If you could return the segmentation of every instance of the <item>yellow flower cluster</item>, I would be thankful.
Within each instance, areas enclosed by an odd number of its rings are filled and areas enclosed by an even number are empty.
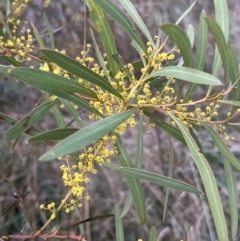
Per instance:
[[[11,26],[11,31],[9,28],[9,32],[7,40],[6,38],[5,40],[3,36],[0,37],[0,54],[4,54],[8,56],[9,57],[14,57],[18,62],[28,61],[28,62],[32,60],[31,55],[34,49],[33,41],[33,37],[31,33],[31,31],[28,27],[28,23],[26,20],[23,25],[22,22],[18,19],[17,18],[18,14],[21,13],[26,4],[30,2],[30,0],[21,1],[17,0],[12,1],[12,14],[10,18],[6,20],[8,24],[8,26]]]

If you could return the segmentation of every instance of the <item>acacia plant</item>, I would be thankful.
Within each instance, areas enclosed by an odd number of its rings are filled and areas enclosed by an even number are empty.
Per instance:
[[[39,90],[43,95],[32,111],[17,121],[4,113],[0,113],[0,121],[12,125],[6,133],[6,139],[11,140],[16,144],[20,136],[26,133],[29,137],[29,141],[41,142],[51,148],[38,159],[42,162],[56,160],[61,161],[62,180],[68,191],[66,195],[58,206],[53,202],[39,207],[49,213],[49,220],[37,231],[32,226],[20,193],[14,193],[25,215],[26,220],[31,228],[31,232],[25,237],[61,238],[61,228],[53,234],[46,231],[50,222],[62,211],[68,213],[82,207],[82,200],[91,198],[84,191],[92,175],[97,175],[97,166],[109,168],[124,174],[130,191],[127,197],[132,199],[127,208],[134,204],[141,225],[146,222],[146,210],[143,190],[140,183],[141,179],[166,187],[168,192],[173,189],[205,195],[210,208],[218,240],[222,241],[235,240],[238,226],[237,192],[232,167],[240,171],[240,164],[224,141],[235,139],[228,134],[228,126],[237,124],[234,119],[240,112],[239,93],[240,89],[238,69],[238,64],[234,52],[228,43],[229,29],[228,10],[226,1],[215,1],[216,19],[207,16],[203,9],[199,21],[197,47],[193,52],[194,38],[194,29],[190,24],[186,32],[178,25],[194,6],[196,0],[175,24],[162,24],[158,35],[152,37],[130,0],[118,0],[121,6],[131,19],[117,6],[109,0],[83,0],[95,25],[95,34],[89,27],[93,44],[86,44],[80,55],[70,58],[66,52],[55,49],[53,31],[48,27],[52,48],[45,48],[44,42],[34,24],[20,21],[15,13],[31,1],[13,0],[9,15],[0,14],[1,27],[0,47],[1,57],[7,64],[0,66],[1,77],[7,76]],[[143,124],[152,129],[158,126],[170,136],[169,140],[172,147],[172,142],[180,142],[187,146],[199,172],[204,189],[203,193],[192,185],[171,178],[171,171],[165,176],[145,171],[143,167]],[[216,179],[195,133],[204,128],[219,150],[226,174],[231,218],[230,230],[228,230],[218,189]],[[132,39],[132,51],[138,51],[140,61],[126,64],[118,52],[108,20],[108,16],[118,23]],[[137,162],[133,163],[121,137],[128,128],[138,128],[137,153]],[[212,73],[203,72],[206,57],[208,32],[213,35],[216,44]],[[57,121],[58,128],[48,131],[41,130],[35,126],[51,109]],[[115,207],[116,236],[118,241],[124,240],[119,208]],[[79,127],[74,128],[64,122],[61,109],[68,111]],[[89,121],[85,124],[81,118],[82,108],[88,113]],[[198,100],[195,95],[198,86],[206,93]],[[105,53],[101,53],[95,37],[98,33]],[[150,240],[158,240],[154,226],[151,231]],[[141,38],[134,26],[145,36],[146,44]],[[112,164],[111,160],[115,155],[119,163]],[[171,50],[168,45],[169,40],[175,44]],[[71,235],[67,238],[79,239],[83,237]],[[95,57],[89,55],[92,48],[95,52]],[[225,108],[220,116],[218,110]],[[224,74],[219,75],[222,66]],[[14,235],[16,239],[23,236]]]

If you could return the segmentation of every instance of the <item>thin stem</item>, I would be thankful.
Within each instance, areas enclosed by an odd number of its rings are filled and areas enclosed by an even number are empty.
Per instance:
[[[57,209],[55,214],[57,215],[57,214],[62,208],[68,199],[70,197],[72,193],[72,189],[70,189],[63,200],[62,201],[58,208]],[[50,223],[53,219],[51,219],[51,216],[48,220],[41,229],[40,229],[35,233],[32,235],[32,238],[34,238],[38,236]]]

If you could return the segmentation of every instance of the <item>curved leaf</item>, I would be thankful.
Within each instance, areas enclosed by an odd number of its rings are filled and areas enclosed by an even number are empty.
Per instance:
[[[183,182],[161,175],[155,173],[149,172],[139,169],[128,167],[123,167],[111,164],[107,164],[106,163],[102,164],[112,169],[129,176],[141,179],[143,179],[161,186],[167,187],[187,192],[200,194],[201,193],[198,189],[193,186]]]
[[[177,46],[179,49],[184,61],[184,65],[189,68],[192,64],[192,52],[191,45],[190,41],[188,37],[182,28],[173,24],[164,24],[159,27],[162,29],[163,33],[164,32],[170,37]]]
[[[70,73],[86,80],[106,90],[110,93],[120,98],[122,98],[120,94],[103,78],[99,75],[83,65],[73,59],[53,50],[42,49],[43,54],[49,59],[60,67],[64,69]]]
[[[138,35],[135,28],[134,28],[129,20],[123,12],[114,4],[111,1],[107,0],[92,0],[99,6],[108,14],[118,23],[119,23],[126,32],[142,49],[144,52],[145,48],[146,48],[141,39]]]
[[[73,152],[94,142],[98,140],[102,137],[108,134],[112,131],[119,125],[127,119],[134,113],[135,109],[131,109],[133,110],[126,111],[121,113],[119,113],[96,122],[90,125],[85,127],[62,141],[55,146],[41,157],[40,160],[44,161],[51,160],[60,156],[62,156]]]
[[[207,73],[194,69],[186,67],[170,66],[169,67],[165,67],[161,69],[157,70],[153,72],[149,75],[148,74],[147,79],[158,76],[168,76],[190,82],[205,85],[210,85],[215,86],[222,85],[220,81],[215,77]]]
[[[71,80],[65,78],[59,75],[54,74],[50,72],[43,71],[43,70],[34,69],[28,68],[21,67],[17,68],[10,68],[7,70],[9,75],[12,76],[22,82],[41,89],[41,87],[51,88],[52,89],[67,92],[75,93],[79,93],[83,95],[95,98],[97,97],[95,93],[94,92],[75,82]]]
[[[23,133],[30,129],[33,125],[43,118],[48,111],[59,101],[57,100],[49,102],[43,104],[39,106],[33,110],[20,120],[16,123],[15,123],[13,127],[9,129],[6,133],[6,139],[8,140],[12,140],[17,138]]]
[[[126,180],[133,198],[134,205],[135,205],[139,220],[142,225],[146,222],[146,210],[144,194],[139,179],[132,177],[126,176]],[[117,135],[116,147],[117,147],[119,154],[118,152],[118,157],[122,167],[133,167],[133,164],[127,151],[125,147],[122,142],[121,138]]]
[[[56,140],[61,140],[65,138],[79,130],[80,129],[74,128],[61,128],[57,129],[42,133],[38,135],[32,137],[27,140],[31,141],[39,141]]]
[[[200,153],[197,145],[187,129],[182,123],[175,115],[170,112],[168,113],[178,126],[182,133],[186,141],[197,167],[201,177],[209,204],[219,240],[224,240],[228,241],[228,231],[227,226],[219,193],[215,178],[211,169],[207,161],[204,156]]]

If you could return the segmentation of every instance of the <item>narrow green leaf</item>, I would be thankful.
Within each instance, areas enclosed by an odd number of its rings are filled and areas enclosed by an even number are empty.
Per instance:
[[[208,27],[204,19],[206,17],[206,13],[205,10],[202,10],[200,15],[198,31],[198,42],[197,47],[196,56],[194,64],[194,68],[199,70],[203,70],[205,62],[207,50],[207,35]]]
[[[196,69],[202,71],[204,67],[206,57],[207,49],[207,32],[208,28],[204,18],[206,15],[206,13],[203,9],[200,15],[198,31],[198,37],[197,50],[194,65],[194,69]],[[185,96],[184,100],[185,104],[189,99],[191,95],[194,91],[197,85],[194,83],[190,83],[188,90]]]
[[[0,113],[0,121],[1,121],[7,124],[12,126],[13,125],[17,123],[19,121],[15,119],[2,113]],[[33,136],[42,132],[42,131],[32,126],[30,129],[25,132],[28,135]],[[53,142],[49,141],[44,143],[47,145],[52,146],[55,144]]]
[[[235,52],[233,50],[230,45],[228,45],[228,49],[229,63],[229,73],[232,83],[237,85],[235,87],[237,88],[234,93],[234,98],[235,102],[239,97],[240,91],[240,81],[238,81],[239,75],[239,71],[238,62]],[[237,80],[238,82],[236,83]]]
[[[238,226],[238,212],[237,193],[237,189],[233,171],[231,166],[225,158],[223,156],[224,169],[225,169],[227,184],[228,194],[230,211],[231,221],[231,226],[230,224],[231,230],[231,236],[232,240],[235,240],[237,234]]]
[[[57,106],[53,106],[53,108],[51,110],[57,122],[58,126],[58,127],[62,128],[66,126],[64,125],[66,125],[62,115],[58,107]],[[52,101],[50,97],[49,98],[49,94],[45,93],[45,100],[48,101]]]
[[[193,129],[194,128],[189,128],[189,131],[191,135],[198,147],[199,151],[199,152],[203,153],[203,150],[199,139],[195,133]]]
[[[35,87],[62,98],[63,99],[67,100],[87,110],[88,110],[93,113],[101,117],[103,117],[103,115],[99,112],[86,101],[75,94],[74,93],[70,93],[53,89],[43,86],[39,86],[36,84],[35,83]]]
[[[108,164],[104,163],[102,164],[110,168],[126,175],[140,179],[146,180],[150,182],[154,183],[158,185],[175,189],[192,193],[195,193],[199,194],[201,193],[198,189],[193,186],[178,180],[174,179],[161,175],[155,173],[149,172],[139,169],[128,167],[123,167],[111,164]]]
[[[186,34],[183,29],[178,26],[168,23],[170,24],[164,24],[160,26],[161,30],[167,34],[173,41],[177,46],[180,51],[180,55],[181,54],[184,61],[184,65],[189,68],[192,64],[192,52],[190,40]]]
[[[20,138],[19,137],[15,139],[10,148],[10,152],[13,153],[13,151],[18,142]]]
[[[6,62],[14,66],[15,67],[21,67],[22,65],[23,64],[15,60],[15,58],[11,56],[12,57],[9,57],[5,55],[1,55],[0,58],[1,59],[2,59]]]
[[[121,217],[123,218],[128,212],[133,202],[133,200],[132,195],[130,191],[128,191],[126,199],[125,204],[121,213]]]
[[[160,120],[160,119],[148,112],[144,111],[144,115],[145,115],[149,118],[157,125],[162,129],[164,130],[173,137],[180,141],[181,142],[186,145],[186,142],[180,130],[169,124]]]
[[[226,0],[214,0],[215,13],[216,17],[216,21],[222,30],[223,33],[226,41],[228,42],[229,34],[229,12],[227,2]]]
[[[228,50],[228,46],[221,28],[220,27],[213,19],[209,17],[205,17],[205,21],[206,21],[212,33],[218,48],[218,50],[220,54],[223,65],[225,72],[225,81],[226,81],[228,74],[229,65]],[[213,74],[216,76],[218,74]],[[216,69],[218,68],[216,67],[215,67]],[[215,72],[217,73],[219,71]],[[215,55],[216,57],[216,54]]]
[[[45,45],[39,32],[33,23],[31,21],[31,27],[32,25],[33,32],[40,47],[41,48],[45,48]]]
[[[0,121],[1,121],[7,124],[12,126],[16,124],[19,121],[11,117],[0,112]],[[31,135],[35,135],[41,133],[41,130],[38,129],[34,127],[32,127],[28,132],[27,134]]]
[[[27,68],[19,67],[21,68],[9,68],[8,70],[8,74],[13,77],[24,83],[38,88],[42,87],[43,90],[45,88],[44,87],[66,92],[79,93],[83,95],[91,97],[96,98],[96,94],[92,91],[86,88],[80,84],[73,81],[65,78],[59,75],[58,75],[48,72],[42,70]]]
[[[216,21],[220,27],[224,35],[226,42],[228,42],[229,32],[229,18],[227,1],[225,0],[214,0],[215,12],[216,17]],[[222,63],[219,52],[219,47],[215,46],[215,52],[213,64],[213,70],[212,72],[214,76],[218,76]]]
[[[133,110],[126,111],[121,113],[119,113],[96,122],[90,125],[85,127],[59,143],[41,157],[40,160],[45,161],[51,160],[60,156],[62,156],[73,152],[94,142],[98,140],[102,137],[108,134],[127,119],[134,113],[135,109],[131,109]]]
[[[146,222],[146,210],[144,194],[139,179],[133,177],[127,176],[126,175],[126,180],[133,198],[134,205],[135,205],[139,220],[142,225]],[[116,148],[117,146],[118,153],[118,157],[122,167],[133,167],[133,164],[129,155],[124,145],[123,144],[121,139],[119,135],[117,135]]]
[[[106,66],[104,62],[104,60],[97,45],[92,29],[90,27],[90,32],[93,44],[94,49],[99,62],[101,66],[104,71],[104,73],[109,83],[111,82],[111,77],[110,79],[109,71],[108,71]]]
[[[170,112],[168,113],[178,126],[182,133],[186,141],[197,167],[201,177],[209,204],[210,208],[213,218],[218,237],[218,239],[224,241],[228,241],[228,231],[227,226],[219,193],[215,178],[211,169],[207,161],[204,156],[200,153],[197,145],[187,129],[182,123],[175,115]]]
[[[149,33],[148,29],[141,18],[137,12],[135,8],[131,2],[132,1],[126,0],[118,0],[121,4],[124,7],[135,23],[143,33],[154,48],[154,42],[152,38],[150,33]]]
[[[204,127],[208,133],[211,137],[214,143],[218,148],[223,157],[232,165],[239,170],[240,170],[240,164],[239,162],[226,145],[215,131],[209,126],[205,124],[203,124]]]
[[[39,141],[56,140],[61,140],[69,136],[79,130],[80,129],[74,128],[60,128],[58,129],[57,129],[45,132],[38,135],[34,136],[30,138],[29,137],[29,141]]]
[[[124,241],[124,235],[122,223],[120,213],[119,215],[119,210],[116,204],[115,207],[115,222],[116,236],[116,240],[119,241]]]
[[[74,117],[75,121],[77,121],[80,126],[80,127],[84,127],[85,126],[83,122],[75,108],[74,109],[73,104],[68,101],[65,101],[67,100],[61,98],[60,100],[64,105],[67,111]]]
[[[144,148],[143,141],[143,117],[144,116],[140,115],[139,120],[138,137],[137,146],[136,161],[136,165],[135,163],[136,168],[140,169],[142,168],[143,158],[143,152]]]
[[[92,0],[99,6],[108,14],[118,23],[119,23],[126,32],[142,49],[144,52],[145,48],[146,48],[141,39],[138,35],[135,28],[134,28],[129,20],[123,12],[114,4],[111,1],[107,0]]]
[[[116,75],[119,71],[119,67],[116,63],[112,58],[112,55],[118,52],[116,46],[112,31],[111,30],[110,26],[106,17],[102,9],[96,4],[91,0],[84,0],[84,2],[86,2],[90,12],[91,17],[94,22],[96,29],[100,37],[103,46],[106,53],[110,69],[112,72],[113,76],[117,76]]]
[[[169,136],[169,143],[168,160],[168,177],[171,178],[172,178],[173,161],[173,142],[170,135]],[[167,208],[168,199],[170,190],[170,188],[168,188],[167,187],[166,192],[164,200],[163,217],[163,222],[164,222],[166,214]]]
[[[191,45],[191,49],[193,47],[195,38],[195,31],[194,27],[190,24],[189,26],[188,24],[187,35],[188,37]]]
[[[73,59],[53,50],[42,49],[43,54],[49,59],[60,67],[64,69],[70,73],[86,80],[106,90],[116,96],[120,98],[122,98],[120,94],[103,78],[102,77],[83,65]]]
[[[179,79],[187,81],[194,83],[205,85],[209,85],[216,86],[222,85],[220,81],[215,77],[207,73],[194,69],[188,68],[188,67],[168,66],[170,67],[165,67],[161,69],[155,71],[149,75],[148,74],[147,79],[154,77],[161,76],[169,76],[173,78]]]
[[[143,56],[144,51],[143,53],[143,51],[135,41],[133,40],[131,43],[131,44],[135,49],[138,53],[141,59],[141,60],[143,67],[146,67],[146,61],[144,57]]]
[[[184,18],[185,20],[185,18],[191,11],[195,5],[197,1],[198,0],[195,0],[190,6],[181,16],[176,22],[175,24],[178,25]]]
[[[240,101],[236,101],[226,100],[218,100],[218,102],[226,104],[233,106],[240,107]]]
[[[155,227],[156,226],[152,226],[150,232],[150,241],[157,241],[157,231]]]
[[[46,23],[48,31],[49,37],[50,37],[51,49],[54,49],[55,48],[54,39],[52,28],[47,17],[45,13],[44,14],[44,19]]]
[[[23,133],[29,129],[36,123],[43,118],[48,111],[58,102],[58,100],[54,100],[56,101],[47,102],[41,105],[34,109],[24,117],[20,120],[11,128],[6,132],[6,139],[8,140],[12,140],[17,138]]]

